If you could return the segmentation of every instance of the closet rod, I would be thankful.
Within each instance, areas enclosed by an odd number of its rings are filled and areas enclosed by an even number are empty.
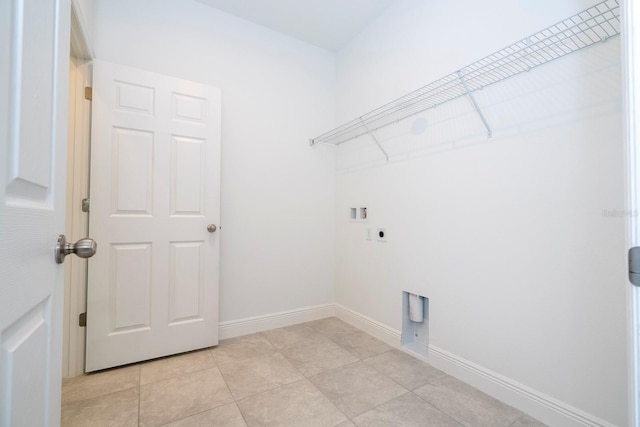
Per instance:
[[[365,134],[371,134],[376,130],[440,105],[531,69],[620,34],[620,9],[619,0],[606,0],[506,47],[429,84],[321,135],[310,140],[310,145],[325,143],[338,145]],[[491,131],[483,117],[484,124]]]

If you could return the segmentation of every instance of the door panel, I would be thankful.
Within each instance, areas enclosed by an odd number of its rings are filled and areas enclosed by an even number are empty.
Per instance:
[[[59,424],[61,396],[63,267],[55,263],[53,251],[57,235],[64,231],[65,163],[67,98],[70,24],[69,19],[70,3],[66,0],[52,0],[16,1],[0,2],[0,102],[0,244],[0,426],[46,426]]]
[[[31,2],[13,2],[14,22],[14,39],[16,43],[13,47],[13,70],[14,84],[11,98],[13,105],[19,107],[13,110],[12,125],[9,136],[9,149],[10,155],[8,197],[15,197],[17,203],[26,198],[38,204],[43,203],[50,208],[50,201],[46,196],[51,187],[52,128],[53,124],[50,120],[43,120],[39,126],[32,126],[29,117],[52,117],[53,109],[52,96],[55,83],[53,73],[38,79],[33,79],[34,70],[52,70],[54,54],[54,48],[42,49],[43,46],[50,45],[55,38],[55,2],[41,0]]]
[[[87,314],[87,372],[215,345],[218,341],[218,283],[219,233],[207,233],[207,224],[219,224],[220,130],[220,92],[216,88],[127,67],[96,61],[94,71],[92,138],[90,227],[92,236],[103,247],[90,263]]]
[[[113,199],[112,203],[114,215],[152,215],[153,197],[153,164],[154,136],[153,132],[137,130],[113,128],[113,153],[114,163],[111,173],[112,177]]]
[[[204,215],[204,193],[205,175],[204,165],[206,140],[191,138],[172,136],[172,162],[171,185],[171,216],[184,215]]]
[[[111,270],[111,277],[109,281],[109,293],[112,297],[109,302],[108,319],[113,333],[123,332],[150,328],[151,288],[152,267],[151,256],[151,244],[139,243],[132,244],[111,244],[113,262]]]
[[[180,322],[193,321],[202,319],[201,315],[203,302],[201,296],[204,285],[204,271],[202,267],[204,263],[204,242],[171,242],[170,264],[169,315],[170,324],[176,324]]]

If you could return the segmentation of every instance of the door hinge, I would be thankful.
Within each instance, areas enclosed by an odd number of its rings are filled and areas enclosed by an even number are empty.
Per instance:
[[[81,206],[82,212],[89,212],[90,208],[90,199],[88,198],[83,198],[81,202]]]
[[[85,99],[91,101],[92,99],[92,87],[87,86],[86,88],[85,86],[84,95]]]
[[[629,270],[629,279],[632,284],[636,286],[640,286],[640,247],[634,247],[629,250],[628,254]]]
[[[79,320],[79,326],[82,327],[86,327],[87,321],[87,313],[85,312],[86,313],[81,313],[80,312],[78,322]]]

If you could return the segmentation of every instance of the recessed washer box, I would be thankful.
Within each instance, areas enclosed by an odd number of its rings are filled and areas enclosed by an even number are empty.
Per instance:
[[[423,295],[407,291],[403,291],[402,296],[402,328],[401,343],[402,347],[426,358],[429,344],[429,299]],[[422,304],[421,311],[421,322],[416,322],[411,320],[411,310],[410,303],[411,295],[417,296],[420,304]]]

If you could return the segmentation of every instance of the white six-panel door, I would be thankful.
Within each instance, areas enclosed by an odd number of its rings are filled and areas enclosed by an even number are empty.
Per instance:
[[[96,60],[94,64],[93,90],[90,199],[90,235],[98,242],[99,251],[89,262],[88,278],[86,372],[216,345],[218,341],[218,281],[220,229],[210,233],[206,227],[211,224],[219,226],[220,210],[220,137],[221,103],[220,92],[217,88]]]
[[[64,232],[66,129],[70,18],[70,4],[68,0],[0,1],[0,427],[57,426],[60,422],[62,338],[63,266],[54,262],[54,246],[58,234]]]

